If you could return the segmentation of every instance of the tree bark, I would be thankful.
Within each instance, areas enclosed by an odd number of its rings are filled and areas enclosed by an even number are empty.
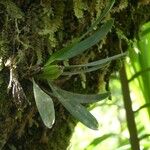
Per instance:
[[[108,1],[104,0],[90,1],[86,0],[82,1],[64,0],[0,0],[0,61],[3,61],[0,65],[1,72],[0,73],[0,149],[28,149],[45,150],[49,149],[56,150],[65,150],[69,144],[72,133],[77,122],[63,107],[57,100],[54,100],[56,115],[56,121],[52,129],[47,129],[43,124],[36,108],[33,96],[32,85],[30,81],[33,73],[35,74],[36,70],[31,70],[32,66],[39,66],[45,63],[48,58],[53,52],[62,48],[67,43],[82,35],[94,21],[94,20],[107,5]],[[92,60],[101,59],[119,53],[119,37],[117,32],[121,30],[123,34],[129,39],[136,37],[139,26],[150,19],[149,1],[146,3],[141,1],[137,2],[130,0],[121,0],[116,2],[106,19],[111,17],[115,19],[114,27],[106,39],[102,43],[95,46],[86,53],[73,59],[69,60],[69,63],[75,64],[84,63]],[[67,79],[60,79],[57,84],[67,90],[83,93],[96,92],[101,84],[107,83],[105,88],[108,90],[109,77],[112,72],[119,69],[118,66],[118,61],[113,61],[109,67],[109,68],[86,75],[86,88],[83,89],[82,82],[85,82],[81,76],[73,76]],[[13,98],[11,90],[8,92],[7,87],[10,80],[10,71],[12,66],[7,65],[8,60],[12,60],[16,68],[12,68],[17,72],[16,77],[26,95],[27,99],[31,104],[30,106],[27,101],[23,102],[27,106],[23,109],[19,108],[23,106],[20,101]],[[122,39],[123,52],[125,51],[127,46],[126,40]],[[45,86],[43,81],[42,85]]]

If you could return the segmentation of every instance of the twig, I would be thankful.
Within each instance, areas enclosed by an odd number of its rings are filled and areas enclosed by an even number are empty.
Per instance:
[[[132,109],[132,100],[131,102],[129,87],[126,73],[124,65],[123,65],[122,69],[120,71],[120,76],[122,88],[123,97],[124,105],[126,113],[127,124],[130,136],[131,149],[134,150],[140,150],[139,140],[138,137],[136,125],[134,115],[134,113]]]
[[[150,137],[150,134],[146,134],[142,135],[139,139],[140,140],[142,140],[146,138]]]
[[[138,72],[131,77],[128,81],[129,82],[130,82],[139,76],[146,72],[149,72],[150,71],[150,67],[148,68],[147,68]]]
[[[142,109],[145,108],[150,107],[150,103],[147,103],[141,106],[136,110],[133,112],[136,113]]]

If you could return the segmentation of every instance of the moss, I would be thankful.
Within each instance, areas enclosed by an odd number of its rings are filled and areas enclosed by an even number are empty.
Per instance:
[[[17,149],[50,149],[65,150],[68,144],[76,122],[62,106],[58,101],[55,101],[56,118],[56,122],[53,128],[49,130],[45,129],[37,111],[33,97],[32,89],[32,85],[29,79],[32,77],[29,74],[31,68],[37,65],[43,65],[51,54],[82,35],[99,15],[106,6],[109,0],[95,0],[91,1],[87,0],[21,0],[0,0],[0,60],[3,60],[2,64],[0,79],[0,128],[1,132],[0,139],[0,147],[4,146],[4,149],[9,149],[14,146]],[[119,29],[128,39],[132,39],[136,34],[138,26],[142,23],[150,19],[149,5],[141,5],[137,6],[126,0],[120,0],[116,2],[114,7],[106,18],[115,17],[115,22],[114,27],[111,33],[103,42],[95,46],[85,54],[73,59],[69,60],[69,63],[81,63],[96,60],[119,53],[120,53],[118,45],[119,42],[115,28]],[[114,69],[117,64],[116,62],[112,62],[112,64],[106,69],[92,73],[87,74],[82,77],[80,76],[73,76],[69,79],[60,78],[61,81],[57,82],[61,87],[75,92],[84,93],[91,93],[97,91],[98,89],[103,90],[109,90],[109,78]],[[13,56],[15,58],[17,69],[19,75],[18,79],[22,86],[31,104],[22,112],[21,117],[18,117],[17,110],[11,100],[13,95],[7,95],[7,86],[9,82],[9,68],[6,68],[4,65],[8,58]],[[84,89],[81,82],[85,82],[85,87]],[[104,79],[106,82],[106,88],[105,85]]]

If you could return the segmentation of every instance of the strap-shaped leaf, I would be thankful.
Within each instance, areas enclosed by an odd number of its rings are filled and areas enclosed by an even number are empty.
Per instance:
[[[60,88],[55,86],[55,90],[62,96],[63,96],[64,99],[69,102],[72,101],[78,103],[92,103],[97,102],[101,100],[103,100],[108,97],[110,93],[109,92],[98,94],[85,94],[87,95],[83,94],[80,94],[74,93],[64,90],[63,90]]]
[[[95,61],[85,64],[75,65],[65,66],[65,68],[72,68],[85,67],[89,67],[101,65],[103,67],[104,66],[109,62],[123,57],[127,56],[128,52],[124,52],[124,53],[119,54],[109,57],[99,60]]]
[[[54,94],[62,104],[72,115],[86,126],[92,129],[97,130],[98,128],[98,123],[94,116],[89,112],[87,111],[85,107],[84,107],[80,104],[76,102],[72,101],[70,101],[66,100],[63,96],[58,93],[57,89],[53,84],[53,87],[50,83],[50,86]]]
[[[33,88],[34,96],[36,104],[37,107],[42,120],[46,127],[51,128],[55,121],[55,114],[54,105],[52,100],[50,96],[48,95],[43,91],[41,89],[35,82],[34,80],[33,82]]]
[[[64,75],[66,75],[64,76],[69,75],[75,75],[85,73],[92,72],[98,70],[107,66],[107,64],[103,65],[98,65],[88,68],[77,70],[75,70],[71,71],[73,70],[69,71],[65,71],[61,74]]]
[[[96,27],[108,13],[111,9],[113,6],[115,2],[115,0],[110,0],[109,4],[107,5],[102,13],[92,25],[87,31],[87,32],[80,37],[80,39],[82,39],[92,31],[94,27]]]
[[[107,67],[108,63],[113,60],[120,59],[118,58],[125,57],[127,54],[127,52],[120,54],[112,56],[113,57],[110,57],[100,60],[92,62],[86,64],[76,65],[65,66],[66,69],[71,69],[73,70],[65,71],[61,74],[63,75],[75,75],[83,73],[92,72],[102,68]]]
[[[107,134],[105,134],[102,136],[95,139],[87,146],[85,150],[91,150],[92,149],[105,140],[106,140],[111,137],[117,136],[117,134],[111,133]]]
[[[101,28],[99,29],[93,34],[89,37],[82,41],[78,43],[76,43],[70,46],[62,49],[61,50],[56,52],[52,54],[50,58],[46,64],[47,65],[48,65],[54,61],[59,60],[59,61],[61,60],[65,60],[71,58],[80,54],[83,53],[83,52],[91,47],[96,44],[105,37],[110,30],[113,24],[113,20],[111,19],[109,20],[101,26]]]
[[[113,6],[115,2],[115,0],[110,0],[109,4],[108,4],[102,13],[92,25],[87,31],[85,34],[84,34],[79,38],[78,39],[76,42],[69,45],[65,48],[64,48],[59,51],[68,51],[77,44],[77,42],[81,41],[81,40],[93,30],[93,28],[97,26],[108,13],[111,9]],[[61,52],[57,52],[56,53],[52,54],[55,56],[51,56],[47,63],[45,64],[47,65],[51,63],[56,60],[60,60],[54,57],[60,57],[59,56],[60,54],[61,56]],[[56,54],[57,53],[57,54],[58,56],[56,56]],[[74,57],[73,55],[72,57]],[[68,59],[67,57],[66,59]]]
[[[85,110],[87,109],[80,104],[72,101],[67,102],[69,101],[64,101],[66,100],[61,97],[61,100],[59,99],[63,105],[72,115],[86,126],[94,130],[97,130],[98,128],[98,123],[94,116],[87,110]]]

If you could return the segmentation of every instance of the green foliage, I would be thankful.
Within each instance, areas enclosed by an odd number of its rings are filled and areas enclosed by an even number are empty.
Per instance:
[[[89,95],[82,94],[78,94],[70,92],[63,90],[62,89],[55,86],[54,87],[55,87],[55,91],[60,95],[66,100],[69,102],[70,101],[74,101],[76,103],[92,103],[97,102],[101,100],[103,100],[109,96],[109,92],[98,94],[87,94]],[[52,87],[54,86],[50,86]]]
[[[76,95],[72,95],[74,96],[74,99],[76,99],[75,101],[73,100],[69,100],[73,98],[71,97],[68,97],[67,100],[62,93],[63,92],[59,90],[56,86],[51,84],[50,82],[49,84],[54,94],[63,105],[71,114],[85,125],[90,128],[95,130],[98,129],[98,123],[97,121],[92,114],[89,113],[81,104],[77,102],[78,97],[79,96],[75,97]]]
[[[84,40],[80,42],[79,41],[81,40],[93,30],[102,20],[107,14],[113,6],[115,0],[111,0],[107,7],[106,7],[102,13],[92,25],[87,31],[85,34],[84,34],[73,43],[72,43],[66,47],[62,49],[57,52],[53,53],[46,64],[47,65],[53,62],[53,61],[60,60],[65,60],[73,57],[80,54],[86,50],[87,49],[94,45],[99,41],[103,39],[110,30],[113,24],[113,20],[112,19],[107,21],[105,24],[92,35]]]
[[[139,85],[141,89],[145,99],[145,102],[148,104],[150,101],[149,102],[150,96],[149,90],[150,88],[150,71],[149,73],[150,63],[149,59],[150,57],[150,53],[149,49],[150,45],[150,24],[149,22],[145,24],[141,27],[139,34],[139,40],[135,41],[133,44],[133,48],[130,48],[130,58],[134,71],[135,75],[133,76],[132,80],[130,78],[130,82],[137,77]],[[149,107],[147,109],[150,116],[150,111]]]
[[[20,10],[19,8],[15,3],[10,0],[6,0],[5,2],[5,0],[1,0],[0,3],[4,5],[4,8],[5,6],[8,14],[9,16],[10,14],[11,18],[16,19],[22,19],[24,15],[22,11],[21,12],[21,8]]]
[[[94,33],[90,36],[83,40],[82,40],[85,36],[91,32],[96,25],[100,23],[103,18],[109,11],[112,7],[114,3],[114,0],[109,3],[109,4],[105,9],[104,11],[96,21],[89,29],[85,34],[79,38],[73,43],[62,49],[53,53],[45,64],[42,69],[42,72],[37,76],[41,79],[44,79],[48,81],[50,87],[53,93],[53,94],[63,105],[71,114],[85,125],[90,128],[93,129],[97,129],[98,125],[97,121],[92,114],[89,113],[81,103],[89,103],[96,102],[100,100],[104,99],[109,96],[109,93],[106,93],[94,95],[88,95],[76,94],[63,90],[59,88],[49,81],[57,79],[60,75],[72,75],[77,74],[94,71],[100,68],[105,66],[107,63],[111,61],[119,58],[126,55],[125,53],[110,57],[103,60],[100,60],[86,64],[68,66],[52,65],[50,64],[57,61],[61,61],[69,59],[83,53],[85,51],[90,48],[101,40],[103,40],[112,27],[113,25],[113,19],[111,19],[107,21]],[[67,72],[63,71],[66,69],[72,69]],[[79,68],[76,71],[75,68]],[[80,68],[83,67],[82,69]]]
[[[111,134],[106,134],[93,140],[86,148],[86,150],[91,150],[92,149],[105,140],[111,137],[116,135],[117,134],[109,133]]]
[[[104,99],[109,96],[109,93],[106,93],[94,95],[89,95],[75,94],[61,89],[57,87],[53,84],[49,82],[49,84],[53,93],[57,98],[72,115],[88,127],[92,129],[97,129],[98,125],[96,119],[80,104],[83,103],[89,103],[96,102],[100,100]],[[38,76],[44,79],[50,80],[54,79],[58,77],[58,75],[61,75],[60,69],[58,65],[46,65],[45,67],[44,65],[43,73]],[[112,60],[120,58],[121,56],[125,56],[127,54],[125,53],[122,54],[114,56],[109,59],[110,58],[103,59],[105,60],[100,61],[100,63],[94,62],[87,64],[86,65],[86,66],[90,66],[92,65],[99,68],[99,65],[103,65]],[[80,73],[75,71],[74,73]]]
[[[84,73],[95,71],[102,68],[107,67],[110,61],[118,59],[127,55],[127,52],[120,54],[110,57],[100,60],[92,62],[85,64],[77,65],[73,65],[67,66],[64,68],[64,73],[63,71],[62,75],[72,75]],[[73,70],[65,71],[65,68],[68,69],[73,69]],[[74,70],[76,68],[78,68],[78,70]]]
[[[68,46],[69,47],[64,48],[59,51],[56,51],[58,52],[52,54],[50,58],[46,64],[47,65],[48,65],[53,62],[57,60],[65,60],[71,58],[80,54],[94,45],[104,38],[106,35],[110,30],[113,24],[113,20],[110,20],[108,21],[99,29],[92,35],[84,40],[78,43],[76,41],[75,43]]]
[[[78,19],[83,18],[84,9],[85,11],[87,9],[87,5],[86,2],[85,2],[82,0],[73,0],[74,6],[74,11],[75,15]]]
[[[74,75],[86,73],[95,71],[105,67],[107,67],[107,65],[105,64],[101,65],[96,65],[92,67],[81,69],[76,70],[64,71],[62,75]]]
[[[0,56],[5,58],[7,56],[8,52],[8,41],[7,40],[3,38],[4,39],[0,38]]]
[[[38,78],[49,80],[53,80],[58,78],[63,72],[63,67],[56,65],[50,65],[43,67],[42,72],[42,74],[41,72],[38,76]]]
[[[98,94],[88,95],[76,94],[63,90],[59,88],[53,84],[49,82],[49,84],[54,95],[72,115],[88,127],[95,130],[98,128],[98,124],[96,120],[80,103],[91,103],[96,102],[99,100],[100,100],[104,99],[108,97],[109,93]],[[33,87],[34,95],[37,107],[41,117],[45,125],[49,128],[51,128],[54,122],[55,118],[55,113],[53,103],[51,97],[41,90],[37,84],[33,81]]]
[[[109,4],[107,5],[103,11],[92,25],[88,30],[82,37],[83,38],[84,37],[94,29],[102,20],[108,13],[111,9],[113,6],[115,2],[115,0],[110,0]]]
[[[51,128],[54,123],[55,119],[55,114],[53,101],[52,101],[51,97],[41,90],[39,86],[33,81],[33,88],[34,94],[36,105],[37,107],[42,120],[46,127]]]
[[[82,67],[98,66],[100,65],[103,66],[109,62],[120,58],[123,57],[124,57],[129,53],[127,52],[119,54],[103,59],[101,60],[99,60],[85,64],[76,65],[72,65],[68,66],[71,68]]]
[[[136,127],[138,130],[137,134],[135,130],[135,132],[130,132],[130,133],[131,145],[132,149],[137,149],[136,146],[139,145],[145,149],[147,149],[147,145],[150,145],[146,142],[150,140],[148,138],[144,140],[144,144],[143,141],[142,137],[143,137],[145,136],[148,137],[147,134],[143,135],[142,131],[143,132],[146,132],[146,128],[149,129],[149,118],[147,117],[147,113],[140,111],[145,107],[150,117],[150,111],[149,106],[150,102],[149,100],[150,96],[149,92],[150,84],[150,72],[149,74],[150,68],[149,58],[150,56],[149,50],[150,44],[150,23],[146,23],[141,27],[139,32],[138,33],[138,39],[135,40],[131,42],[125,37],[123,37],[123,39],[129,42],[130,47],[129,47],[130,64],[127,63],[128,75],[132,76],[131,77],[128,81],[131,91],[127,94],[133,93],[133,98],[131,95],[132,100],[132,104],[134,107],[134,102],[137,106],[137,104],[141,105],[142,104],[138,109],[134,111],[131,108],[132,113],[135,113],[134,117],[136,117],[136,124],[135,126],[132,125],[128,122],[131,122],[129,116],[131,116],[131,114],[127,116],[128,125],[129,131],[133,131]],[[139,123],[137,122],[137,118],[140,116],[141,117],[139,121],[140,122],[141,122],[141,118],[143,119],[142,122],[142,130],[138,128],[139,128]],[[128,145],[125,141],[122,143],[120,143],[120,149]],[[136,133],[139,138],[135,143],[134,139],[136,139],[136,135],[133,134]],[[129,112],[128,108],[130,107],[128,103],[128,107],[126,107],[126,113],[130,113]],[[143,97],[141,96],[143,93]],[[141,137],[140,135],[141,133],[142,135]],[[130,95],[129,98],[130,100]],[[139,112],[138,114],[136,113]]]
[[[55,38],[55,33],[61,28],[62,24],[62,15],[64,10],[64,6],[63,1],[56,2],[57,7],[52,8],[52,2],[48,1],[50,2],[44,3],[42,4],[43,8],[43,14],[41,14],[40,18],[42,22],[41,23],[41,28],[39,32],[38,33],[39,35],[44,36],[48,36],[48,42],[50,43],[51,47],[56,47],[57,43],[56,36]]]
[[[33,68],[28,70],[29,72],[30,79],[34,77],[38,80],[44,80],[48,81],[47,83],[51,82],[55,80],[63,75],[71,75],[84,73],[94,71],[106,66],[108,62],[120,58],[126,54],[122,54],[118,55],[99,61],[91,62],[91,63],[68,66],[59,65],[63,63],[56,63],[59,61],[63,61],[74,57],[81,54],[105,38],[107,34],[111,29],[113,25],[113,19],[109,19],[104,22],[101,27],[97,27],[108,13],[114,4],[115,0],[111,0],[102,13],[85,33],[74,42],[60,50],[53,52],[46,63],[41,67],[41,63],[45,62],[45,59],[43,62],[43,47],[47,49],[46,54],[47,52],[51,53],[51,48],[56,46],[57,42],[55,38],[55,33],[61,28],[62,24],[62,18],[64,11],[65,6],[63,1],[57,1],[55,5],[50,1],[44,1],[39,4],[38,7],[32,7],[26,11],[26,15],[23,14],[22,10],[18,7],[20,3],[15,3],[9,0],[5,1],[0,2],[4,7],[8,15],[4,21],[5,27],[4,25],[3,31],[11,31],[11,25],[9,30],[6,26],[10,23],[15,25],[14,31],[15,30],[14,35],[12,34],[9,42],[12,42],[12,47],[14,48],[11,53],[14,53],[16,47],[18,55],[15,60],[16,60],[15,64],[17,65],[21,62],[26,62],[26,68]],[[80,103],[92,103],[107,98],[109,95],[109,93],[95,94],[90,95],[76,94],[63,90],[57,87],[51,83],[50,87],[53,94],[66,108],[72,115],[84,124],[90,128],[94,129],[98,129],[98,124],[96,120]],[[51,128],[53,124],[55,119],[55,115],[53,103],[52,99],[33,81],[33,87],[34,95],[37,107],[41,117],[44,123],[47,127]],[[74,9],[75,15],[78,19],[82,18],[84,14],[83,11],[87,9],[86,1],[79,0],[74,2]],[[5,43],[2,41],[0,45],[3,49]],[[25,58],[32,58],[29,61],[29,65]],[[38,1],[32,4],[37,5]],[[26,24],[24,21],[24,16],[26,19]],[[33,52],[32,57],[31,56],[31,51]],[[96,27],[98,30],[94,31]],[[35,71],[34,75],[31,74]],[[35,63],[37,59],[37,65]],[[44,44],[47,42],[49,44]],[[6,35],[6,39],[8,38]],[[32,64],[36,65],[34,66]]]

